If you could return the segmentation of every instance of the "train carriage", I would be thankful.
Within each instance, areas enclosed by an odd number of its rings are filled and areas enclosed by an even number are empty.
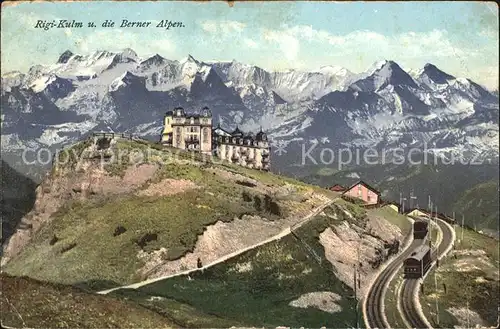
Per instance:
[[[414,239],[424,239],[426,236],[428,232],[428,221],[427,221],[423,219],[415,219],[414,223],[413,224],[413,231]]]
[[[431,251],[429,247],[424,245],[415,249],[412,253],[404,262],[404,278],[421,278],[429,269],[431,265],[432,260],[431,259]]]

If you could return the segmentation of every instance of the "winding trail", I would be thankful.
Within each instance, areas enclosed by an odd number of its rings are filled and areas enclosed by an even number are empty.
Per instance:
[[[292,231],[298,229],[324,210],[327,207],[339,199],[338,197],[336,198],[330,199],[313,210],[299,222],[291,226],[286,228],[279,233],[267,239],[239,250],[237,250],[222,257],[202,267],[188,270],[155,278],[148,279],[140,282],[129,285],[117,287],[97,292],[99,294],[106,294],[119,289],[136,289],[149,284],[159,281],[200,271],[216,265],[250,250],[254,249],[263,245],[280,239],[292,233]]]

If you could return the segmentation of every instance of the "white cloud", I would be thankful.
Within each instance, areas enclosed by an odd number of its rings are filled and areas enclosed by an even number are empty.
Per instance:
[[[444,30],[434,30],[426,32],[406,32],[391,36],[387,36],[376,32],[365,30],[354,31],[344,35],[335,35],[323,30],[318,30],[314,29],[310,26],[296,26],[273,31],[265,30],[263,32],[264,37],[271,35],[276,37],[280,36],[289,40],[293,38],[302,42],[320,43],[324,46],[330,46],[343,54],[347,55],[353,52],[378,50],[377,51],[392,54],[394,58],[407,57],[429,56],[438,57],[452,57],[466,55],[473,55],[478,53],[470,48],[465,50],[453,45],[448,38],[448,33]]]
[[[480,30],[478,33],[479,36],[487,38],[494,38],[498,39],[499,33],[500,32],[496,29],[482,29],[484,30]]]
[[[39,20],[45,21],[60,20],[56,16],[44,14],[42,19],[39,14],[37,14],[33,12],[24,12],[17,15],[16,14],[16,19],[20,24],[24,25],[28,28],[34,28],[37,24]]]
[[[298,56],[300,49],[300,43],[298,39],[293,34],[286,30],[282,31],[264,30],[263,33],[264,40],[274,43],[278,44],[280,49],[287,60],[291,61],[295,60]]]
[[[206,31],[214,34],[216,33],[220,35],[225,35],[225,36],[229,35],[233,33],[241,33],[247,24],[236,21],[220,21],[208,20],[201,23],[202,28]]]
[[[475,81],[481,81],[484,86],[491,90],[498,90],[499,86],[498,67],[499,66],[490,66],[488,67],[482,67],[477,70],[477,72],[473,72],[477,75],[476,76],[471,78]]]
[[[258,47],[258,43],[255,41],[251,39],[247,38],[246,37],[243,41],[244,45],[248,47],[249,48],[256,48]]]
[[[174,43],[163,34],[161,33],[149,33],[147,41],[142,33],[136,33],[121,29],[114,29],[112,30],[105,30],[97,31],[84,37],[73,37],[74,41],[79,50],[83,52],[88,52],[99,49],[104,49],[112,51],[118,51],[127,48],[132,48],[139,53],[160,53],[163,55],[169,56],[173,55],[176,48]]]
[[[201,24],[203,29],[208,32],[211,33],[216,33],[218,28],[217,22],[213,21],[206,21],[202,23]]]

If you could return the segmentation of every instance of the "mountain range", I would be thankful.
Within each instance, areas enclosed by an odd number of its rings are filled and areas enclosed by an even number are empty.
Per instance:
[[[407,152],[412,148],[425,148],[438,157],[453,157],[463,160],[497,161],[499,154],[498,131],[498,95],[467,78],[457,78],[428,63],[421,70],[405,72],[395,61],[385,60],[376,63],[364,72],[356,74],[342,67],[328,66],[313,72],[295,71],[271,72],[255,66],[236,62],[203,62],[190,56],[180,61],[167,59],[157,54],[142,60],[131,48],[120,52],[96,51],[88,55],[79,55],[66,50],[53,65],[34,65],[27,73],[11,72],[2,75],[2,144],[3,158],[19,170],[32,176],[38,176],[19,161],[19,154],[24,150],[35,150],[24,154],[31,159],[35,157],[37,149],[44,148],[54,151],[76,141],[97,130],[132,133],[158,141],[164,113],[176,106],[184,106],[189,112],[209,105],[216,121],[229,130],[237,125],[244,130],[255,130],[261,127],[269,133],[275,143],[292,144],[295,150],[304,143],[319,143],[335,149],[345,148],[390,150],[400,148]]]

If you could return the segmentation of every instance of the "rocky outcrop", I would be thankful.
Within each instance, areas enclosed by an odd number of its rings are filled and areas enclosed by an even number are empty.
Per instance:
[[[332,292],[325,291],[323,292],[314,292],[305,294],[301,296],[297,299],[289,303],[289,305],[295,307],[304,308],[313,307],[325,312],[332,313],[340,312],[343,309],[336,303],[341,300],[341,296],[337,294]]]
[[[132,165],[125,169],[123,177],[112,175],[103,168],[102,164],[96,156],[95,151],[95,145],[91,145],[82,151],[76,165],[76,169],[69,165],[55,167],[36,189],[36,196],[33,208],[27,215],[22,218],[14,233],[3,247],[2,266],[19,253],[22,249],[41,228],[51,220],[57,211],[63,211],[63,206],[68,205],[72,202],[94,200],[110,195],[126,193],[136,190],[152,178],[158,167],[153,164]]]
[[[343,282],[354,289],[354,268],[356,267],[358,275],[358,286],[357,293],[359,298],[364,297],[364,292],[377,268],[390,256],[392,252],[397,252],[390,241],[399,244],[399,240],[402,236],[398,228],[388,222],[380,223],[375,231],[384,236],[384,240],[374,234],[374,227],[369,225],[370,219],[364,229],[352,223],[345,221],[338,225],[330,227],[323,231],[320,235],[320,242],[324,248],[325,256],[332,265],[337,277]]]

